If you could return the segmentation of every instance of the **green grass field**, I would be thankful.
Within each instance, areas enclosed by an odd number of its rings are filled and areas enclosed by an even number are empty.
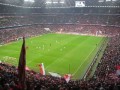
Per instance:
[[[39,72],[39,66],[37,66],[41,63],[44,63],[45,68],[47,75],[49,71],[50,72],[54,72],[59,74],[62,76],[65,74],[69,73],[72,74],[72,78],[74,79],[78,79],[82,78],[86,71],[93,59],[101,44],[103,39],[103,37],[87,36],[74,35],[62,34],[44,34],[44,35],[36,37],[28,38],[26,39],[27,53],[26,59],[27,65],[29,68]],[[21,40],[1,46],[0,47],[0,59],[3,63],[4,62],[17,66],[20,53],[21,46],[22,44],[22,40]]]

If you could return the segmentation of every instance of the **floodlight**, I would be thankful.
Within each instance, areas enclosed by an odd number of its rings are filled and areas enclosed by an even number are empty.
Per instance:
[[[52,4],[52,1],[50,0],[46,0],[46,4]]]
[[[32,0],[23,0],[26,2],[33,2],[34,3],[36,1]]]

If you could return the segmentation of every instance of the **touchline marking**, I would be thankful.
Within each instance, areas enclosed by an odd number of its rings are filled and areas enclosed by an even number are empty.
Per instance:
[[[72,75],[74,76],[81,67],[83,65],[90,55],[93,51],[94,51],[95,47],[84,60],[84,62],[80,64],[80,65],[77,69]]]

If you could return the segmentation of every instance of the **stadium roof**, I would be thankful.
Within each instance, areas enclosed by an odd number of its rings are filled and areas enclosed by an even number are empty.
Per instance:
[[[98,7],[98,6],[102,7],[106,7],[113,6],[111,7],[116,6],[120,6],[120,0],[1,0],[0,3],[3,4],[19,6],[28,7],[32,7],[47,8],[45,7],[50,8],[58,8],[67,7],[65,8],[72,7],[77,7],[75,6],[80,7]]]

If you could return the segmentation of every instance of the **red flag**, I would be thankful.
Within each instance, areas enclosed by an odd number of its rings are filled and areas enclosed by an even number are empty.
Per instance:
[[[26,60],[26,55],[25,42],[25,38],[23,36],[23,42],[20,55],[19,60],[18,71],[18,75],[20,83],[21,84],[22,90],[25,90],[25,74]]]
[[[64,80],[65,79],[67,83],[69,82],[72,76],[71,74],[65,74],[64,76]]]
[[[42,75],[46,75],[45,74],[44,64],[42,63],[38,66],[40,66],[40,72]]]

